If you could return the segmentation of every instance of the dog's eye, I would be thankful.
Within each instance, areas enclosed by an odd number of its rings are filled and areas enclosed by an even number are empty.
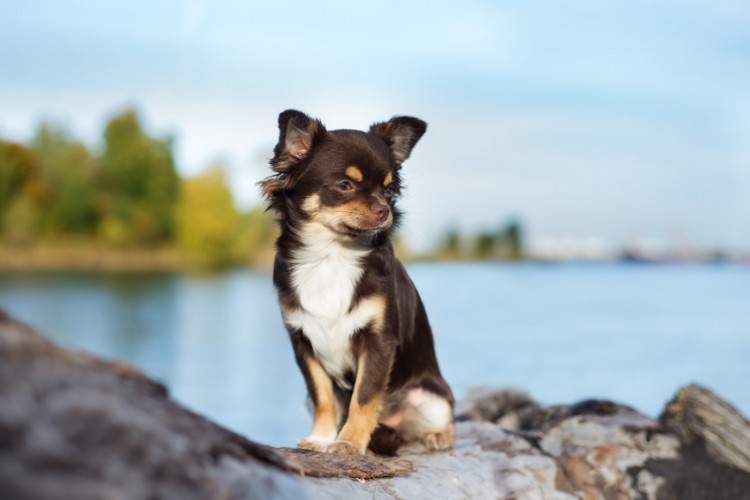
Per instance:
[[[342,181],[338,183],[337,188],[341,191],[345,192],[353,190],[354,188],[353,184],[349,181]]]
[[[393,197],[396,193],[396,191],[394,187],[390,186],[385,188],[384,193],[387,198],[389,198]]]

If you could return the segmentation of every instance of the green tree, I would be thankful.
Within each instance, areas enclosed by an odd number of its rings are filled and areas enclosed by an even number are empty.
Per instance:
[[[443,238],[440,252],[444,258],[457,259],[461,257],[462,247],[461,235],[457,228],[449,228]]]
[[[8,210],[21,194],[23,189],[36,170],[36,162],[32,150],[20,144],[0,140],[0,215],[0,233],[4,232],[8,217]]]
[[[474,245],[474,254],[476,258],[485,259],[492,257],[495,248],[496,236],[490,233],[482,232],[475,238]]]
[[[510,219],[505,225],[498,230],[493,232],[482,232],[474,239],[474,257],[481,259],[520,260],[524,258],[523,245],[523,230],[519,221],[515,219]]]
[[[508,257],[512,260],[520,260],[524,258],[524,253],[523,230],[520,221],[512,218],[507,224],[502,233],[507,249]]]
[[[178,197],[179,179],[176,172],[172,151],[172,139],[155,139],[145,133],[135,112],[130,110],[113,118],[106,126],[104,133],[105,146],[100,161],[101,166],[99,184],[103,191],[99,204],[102,215],[100,234],[108,241],[119,244],[163,242],[169,240],[175,233],[175,209]]]
[[[216,163],[205,172],[182,182],[180,199],[177,211],[177,242],[180,249],[194,258],[201,264],[213,266],[222,266],[250,261],[255,262],[266,262],[272,254],[273,243],[276,235],[274,223],[261,206],[244,213],[237,212],[231,192],[227,185],[224,168]]]
[[[41,214],[38,206],[28,194],[25,192],[16,197],[5,213],[5,221],[4,238],[6,241],[18,244],[26,244],[31,243],[38,238],[39,222],[41,218]]]
[[[96,166],[94,159],[85,145],[71,139],[68,133],[61,127],[48,124],[41,124],[30,144],[38,162],[37,178],[33,180],[37,184],[35,200],[40,211],[40,231],[45,234],[92,234],[96,226],[96,214],[94,204],[94,188],[93,183]]]
[[[240,217],[234,206],[232,195],[227,186],[223,169],[215,165],[206,172],[182,182],[180,199],[177,210],[177,241],[180,248],[203,263],[213,265],[223,265],[231,262]]]
[[[241,214],[237,234],[232,247],[233,259],[238,262],[249,260],[256,263],[267,263],[273,261],[273,244],[277,236],[277,226],[263,207],[256,207],[248,212]]]

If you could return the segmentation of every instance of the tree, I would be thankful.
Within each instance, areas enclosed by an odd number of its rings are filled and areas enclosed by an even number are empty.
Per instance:
[[[242,214],[240,218],[240,225],[234,247],[234,254],[236,259],[258,263],[272,264],[274,256],[274,243],[278,235],[278,229],[267,211],[262,207],[257,207],[247,212]]]
[[[61,127],[44,123],[38,129],[30,144],[38,162],[38,167],[34,181],[37,185],[35,201],[40,211],[40,231],[45,234],[94,234],[97,219],[94,204],[94,188],[93,183],[96,167],[94,159],[85,145],[71,139],[68,133]]]
[[[32,150],[20,144],[0,140],[0,215],[0,234],[4,231],[7,223],[8,211],[19,196],[23,188],[34,173],[36,168],[36,163]]]
[[[116,244],[164,242],[170,239],[175,233],[174,211],[178,196],[179,179],[176,172],[172,151],[172,139],[152,139],[143,130],[135,111],[129,110],[113,118],[107,125],[104,133],[105,147],[100,159],[101,169],[98,182],[103,192],[100,208],[103,212],[100,233],[106,240]]]
[[[482,232],[475,238],[474,245],[474,249],[475,257],[481,259],[485,259],[493,257],[493,251],[495,250],[496,236],[490,233]]]
[[[226,184],[224,172],[221,166],[215,165],[206,172],[182,182],[180,199],[177,210],[177,241],[180,248],[204,263],[215,265],[229,264],[233,257],[233,246],[239,221],[239,215],[234,206],[232,195]]]
[[[520,260],[524,258],[523,237],[523,230],[520,222],[516,219],[510,219],[502,232],[504,241],[507,249],[508,258],[512,260]]]
[[[510,219],[503,227],[496,231],[492,232],[482,232],[474,239],[474,257],[481,259],[523,260],[523,231],[520,222],[515,219]]]
[[[460,232],[457,228],[453,227],[448,229],[443,238],[442,249],[441,253],[442,253],[444,257],[451,259],[458,259],[461,255],[462,245]]]

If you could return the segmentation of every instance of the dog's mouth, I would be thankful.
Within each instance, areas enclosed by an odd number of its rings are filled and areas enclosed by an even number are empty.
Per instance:
[[[392,219],[386,222],[388,223],[383,223],[375,227],[369,228],[354,227],[346,223],[342,224],[343,228],[342,232],[349,236],[353,238],[357,238],[365,236],[373,236],[384,231],[388,230],[392,224]]]
[[[372,226],[356,226],[346,222],[341,221],[340,227],[344,230],[340,231],[351,237],[356,238],[366,236],[373,236],[377,234],[389,230],[393,223],[393,217],[390,213],[387,219],[379,224]]]
[[[365,236],[369,236],[373,234],[373,230],[369,230],[356,228],[350,226],[346,224],[344,224],[342,232],[348,236],[355,239],[361,237]]]

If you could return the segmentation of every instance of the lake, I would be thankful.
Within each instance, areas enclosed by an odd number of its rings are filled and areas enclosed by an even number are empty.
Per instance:
[[[678,387],[691,381],[704,384],[737,406],[746,415],[750,414],[750,266],[721,265],[415,263],[408,269],[422,296],[435,331],[438,356],[445,376],[460,398],[470,385],[503,385],[524,389],[544,404],[567,403],[590,397],[614,399],[656,417]],[[289,446],[308,433],[311,420],[305,407],[305,390],[278,310],[269,272],[246,269],[211,275],[58,273],[54,274],[0,273],[0,308],[37,328],[61,344],[128,361],[167,385],[175,399],[251,438],[276,446]]]

